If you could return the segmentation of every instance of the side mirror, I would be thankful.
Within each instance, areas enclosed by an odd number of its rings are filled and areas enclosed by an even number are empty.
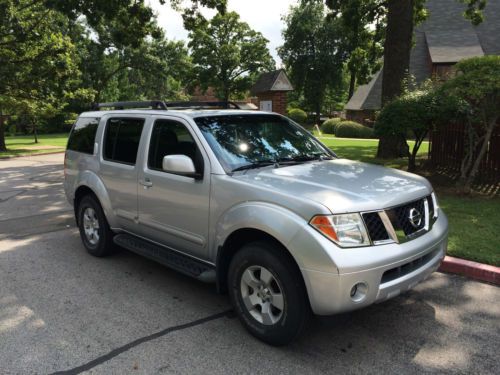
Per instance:
[[[185,155],[177,155],[168,155],[163,158],[162,165],[162,169],[166,172],[177,174],[189,177],[198,178],[202,176],[196,173],[194,164],[191,158]]]

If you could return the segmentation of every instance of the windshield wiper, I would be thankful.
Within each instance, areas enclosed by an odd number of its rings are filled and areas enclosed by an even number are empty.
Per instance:
[[[304,162],[318,160],[331,160],[333,156],[326,154],[305,154],[303,155],[299,155],[294,157],[282,158],[279,159],[280,162]]]
[[[231,172],[234,172],[246,170],[259,168],[272,165],[277,165],[277,161],[273,160],[261,160],[259,161],[255,161],[249,164],[244,165],[233,169]]]

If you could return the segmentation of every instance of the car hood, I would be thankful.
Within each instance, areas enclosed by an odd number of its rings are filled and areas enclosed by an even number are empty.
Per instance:
[[[333,213],[357,212],[383,209],[421,198],[431,193],[432,189],[428,181],[424,178],[407,172],[375,165],[343,159],[311,162],[290,166],[282,166],[278,168],[270,167],[234,174],[233,177],[257,187],[284,194],[289,195],[291,199],[298,197],[310,199],[325,206]]]

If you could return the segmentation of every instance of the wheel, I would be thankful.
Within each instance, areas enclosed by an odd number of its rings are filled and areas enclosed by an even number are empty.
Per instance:
[[[242,323],[249,332],[261,340],[275,346],[288,344],[300,335],[306,325],[311,313],[306,291],[302,278],[296,264],[275,245],[267,242],[255,242],[246,245],[237,252],[230,263],[228,275],[229,295],[234,308]]]
[[[88,252],[93,255],[99,257],[106,256],[114,252],[115,248],[113,241],[113,233],[110,229],[101,206],[94,196],[90,195],[85,195],[80,201],[78,207],[78,224],[81,238],[84,245]]]

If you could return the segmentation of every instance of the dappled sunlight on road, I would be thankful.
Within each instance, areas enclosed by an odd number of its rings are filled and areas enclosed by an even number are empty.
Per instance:
[[[28,306],[22,305],[18,299],[13,295],[8,295],[8,296],[0,298],[0,335],[17,329],[27,332],[34,329],[39,329],[45,327],[45,322],[41,319],[36,317],[35,313]]]
[[[63,169],[63,154],[56,155],[46,155],[42,156],[13,159],[5,161],[0,161],[0,227],[2,220],[12,219],[61,211],[66,211],[72,209],[66,201],[63,189],[63,182],[64,178]]]

